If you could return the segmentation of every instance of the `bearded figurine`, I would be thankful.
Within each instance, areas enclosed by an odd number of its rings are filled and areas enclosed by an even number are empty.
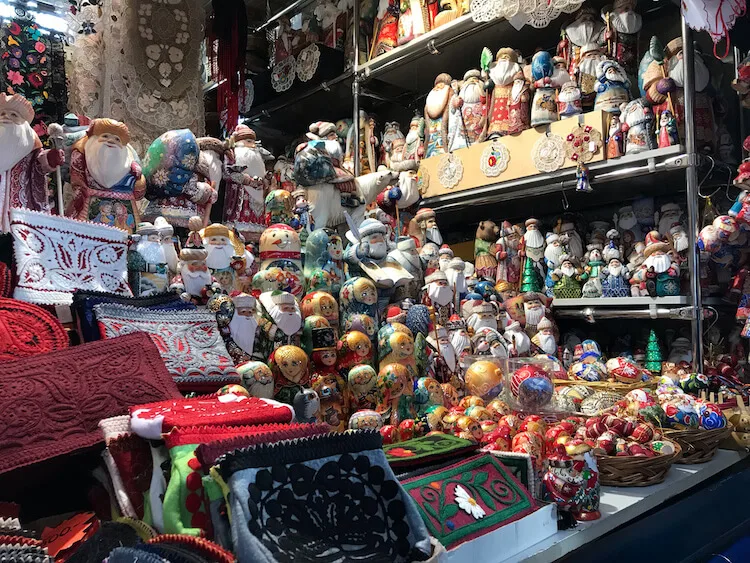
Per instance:
[[[392,169],[397,171],[408,170],[416,170],[420,160],[424,157],[425,149],[425,119],[421,116],[416,116],[411,119],[408,131],[405,138],[404,143],[400,151],[395,146],[392,152],[391,161]]]
[[[396,121],[385,123],[382,138],[380,145],[381,153],[380,160],[386,167],[391,168],[393,155],[398,153],[397,162],[402,155],[403,147],[405,143],[405,135],[401,132],[399,123]]]
[[[531,343],[538,349],[540,353],[555,356],[557,356],[558,350],[557,342],[555,334],[555,329],[554,325],[548,318],[544,317],[537,325],[538,331],[531,338]]]
[[[630,281],[631,287],[632,296],[644,296],[659,297],[680,295],[680,268],[671,255],[671,249],[668,243],[662,241],[658,233],[653,232],[647,235],[647,243],[643,253],[645,259],[639,269],[633,273]]]
[[[208,310],[215,313],[217,322],[228,352],[236,365],[250,361],[252,357],[257,328],[256,311],[256,300],[251,294],[239,293],[230,297],[224,294],[216,294],[207,303]]]
[[[554,73],[555,69],[552,58],[547,51],[539,51],[533,55],[531,67],[534,95],[531,108],[531,126],[534,127],[551,123],[559,119],[556,97],[556,90],[562,87],[563,83],[569,80],[569,76],[565,74],[560,83],[554,82],[556,77]]]
[[[169,289],[179,294],[183,300],[199,305],[205,305],[214,294],[221,292],[221,286],[211,274],[206,263],[208,252],[203,248],[186,247],[181,250],[179,255],[178,270],[179,274],[172,278]]]
[[[624,255],[629,255],[631,250],[637,239],[642,239],[642,235],[635,212],[632,206],[624,206],[619,209],[617,213],[613,215],[613,220],[621,236],[623,245]]]
[[[446,273],[438,270],[429,275],[425,279],[426,284],[423,288],[424,292],[422,302],[426,306],[434,308],[437,321],[440,324],[446,324],[453,313],[454,309],[453,307],[454,297],[453,289],[450,287]]]
[[[475,239],[474,252],[476,273],[478,277],[488,279],[494,282],[496,278],[497,268],[496,250],[494,244],[499,233],[499,229],[495,223],[491,221],[481,221],[477,227]]]
[[[554,231],[560,236],[560,239],[567,249],[569,254],[580,260],[584,258],[584,253],[583,240],[579,233],[577,232],[575,224],[573,221],[565,219],[560,219]]]
[[[301,259],[301,246],[300,237],[291,226],[280,224],[275,224],[268,227],[261,235],[259,246],[260,267],[261,271],[273,268],[278,268],[284,273],[285,289],[299,299],[303,295],[305,285]]]
[[[73,145],[71,155],[71,183],[74,193],[65,214],[80,220],[88,220],[117,227],[132,233],[140,219],[138,204],[145,194],[145,182],[135,151],[129,144],[129,134],[127,126],[120,122],[105,118],[93,120],[85,136]]]
[[[513,225],[509,221],[504,221],[500,233],[500,237],[496,242],[496,249],[497,269],[495,278],[497,282],[507,282],[517,287],[520,278],[521,262],[521,258],[519,254],[519,248],[522,236],[521,226]]]
[[[489,302],[481,302],[481,303],[473,307],[466,321],[467,327],[470,333],[475,333],[480,329],[486,327],[490,328],[494,330],[498,330],[497,311],[495,307]]]
[[[447,330],[443,326],[437,325],[432,333],[426,340],[430,348],[430,367],[428,372],[430,377],[434,378],[439,383],[449,383],[457,388],[463,387],[462,382],[462,370],[458,361],[457,354],[452,344]]]
[[[606,267],[602,271],[602,297],[627,297],[630,293],[630,286],[629,282],[630,274],[628,267],[622,263],[618,250],[615,254],[611,255]]]
[[[671,111],[666,109],[661,112],[659,119],[659,126],[657,134],[657,143],[659,148],[665,148],[671,146],[679,145],[679,135],[677,121]]]
[[[200,232],[203,245],[208,254],[206,262],[212,274],[220,283],[224,292],[229,293],[234,290],[241,290],[240,278],[246,278],[249,270],[253,263],[254,259],[234,233],[225,226],[220,224],[213,224],[206,227]]]
[[[476,69],[466,71],[458,96],[460,111],[463,117],[462,124],[468,146],[483,141],[487,122],[488,108],[487,97],[481,77],[480,71]]]
[[[583,113],[582,104],[581,100],[582,96],[580,89],[575,81],[567,81],[562,86],[557,95],[557,105],[558,113],[561,119],[571,117]]]
[[[600,110],[609,113],[614,113],[619,114],[621,105],[630,101],[630,82],[625,71],[616,61],[605,59],[598,63],[596,70],[596,77],[597,81],[596,90],[596,96],[594,106],[594,110]]]
[[[296,185],[294,179],[294,163],[285,155],[280,155],[276,160],[273,167],[273,173],[277,186],[290,192],[294,191]]]
[[[492,91],[489,103],[487,137],[492,138],[520,133],[530,127],[530,112],[529,105],[530,101],[529,86],[523,75],[518,59],[518,54],[513,48],[502,48],[497,52],[495,64],[488,69],[489,82],[486,84]]]
[[[415,38],[425,34],[430,28],[430,19],[426,0],[407,0],[399,3],[400,7],[400,13],[398,19],[398,45],[403,45]]]
[[[681,225],[682,211],[678,203],[669,202],[662,205],[654,217],[655,223],[658,227],[658,231],[660,235],[665,236],[669,234],[672,227],[677,225]]]
[[[421,261],[425,277],[429,276],[436,271],[440,270],[439,263],[439,248],[435,243],[429,242],[419,248],[420,261]]]
[[[360,162],[360,175],[364,175],[376,171],[378,167],[378,153],[377,148],[379,142],[377,136],[375,121],[373,116],[368,116],[365,111],[360,110],[359,121],[360,136],[359,137],[359,147],[356,152]],[[346,142],[346,150],[343,163],[344,169],[353,174],[354,172],[354,157],[355,153],[354,140],[354,125],[348,131]]]
[[[509,355],[512,357],[522,357],[529,354],[531,347],[531,341],[529,337],[523,329],[518,321],[513,321],[506,328],[503,335],[504,339],[508,342]]]
[[[445,152],[447,146],[448,124],[451,98],[454,92],[451,86],[452,79],[450,75],[443,73],[437,76],[434,82],[434,86],[427,96],[425,106],[426,141],[425,158],[441,154]]]
[[[636,56],[638,51],[637,46],[638,34],[642,27],[642,17],[635,11],[637,0],[615,0],[611,11],[602,11],[602,17],[606,26],[605,37],[607,41],[609,56],[618,62],[625,70],[628,76],[635,77],[638,63]]]
[[[603,46],[605,42],[604,36],[605,26],[597,17],[595,10],[589,6],[584,5],[576,13],[572,22],[562,27],[561,34],[563,38],[558,45],[558,54],[568,62],[568,73],[572,76],[576,75],[582,56],[581,52],[583,47],[590,44]]]
[[[582,295],[582,285],[588,277],[586,273],[576,265],[577,259],[564,253],[560,258],[560,267],[552,273],[552,278],[555,283],[553,290],[554,297],[559,299],[564,298],[580,298]]]
[[[218,199],[218,192],[223,176],[223,162],[225,151],[225,144],[218,139],[210,137],[201,137],[196,140],[199,151],[198,159],[194,169],[194,177],[188,184],[188,189],[179,195],[158,198],[150,202],[145,211],[145,216],[150,219],[158,215],[164,215],[177,226],[186,227],[193,216],[198,216],[201,220],[201,227],[205,227],[208,223],[212,206]]]
[[[265,160],[273,158],[268,152],[261,148],[254,131],[245,125],[238,125],[234,132],[227,141],[228,148],[224,164],[224,179],[226,183],[223,218],[226,225],[237,230],[248,242],[257,242],[266,226],[265,219],[264,199],[269,185],[266,172]]]
[[[444,241],[437,225],[435,212],[429,208],[420,208],[410,222],[409,231],[409,235],[415,239],[419,248],[430,242],[440,247]]]
[[[468,333],[467,328],[466,321],[457,314],[453,314],[449,319],[446,327],[448,331],[450,340],[460,364],[467,357],[474,353],[471,345],[471,339]]]
[[[607,56],[604,53],[604,47],[597,43],[584,44],[580,51],[580,59],[577,65],[577,70],[578,84],[581,90],[582,98],[582,106],[585,111],[589,111],[594,106],[598,83],[597,78],[597,70],[600,64],[608,60]]]
[[[622,124],[618,115],[611,115],[606,142],[606,156],[608,159],[613,158],[618,158],[624,155],[624,141],[625,137]]]
[[[543,294],[536,292],[528,292],[523,294],[523,313],[524,317],[522,325],[524,329],[529,336],[536,334],[539,322],[544,318],[547,313],[546,307],[547,301]]]
[[[447,153],[455,150],[465,148],[468,146],[466,129],[463,122],[463,115],[462,110],[463,102],[460,97],[461,80],[456,79],[452,79],[450,86],[452,91],[447,118],[448,122],[445,145]]]
[[[468,291],[466,272],[467,264],[461,258],[455,257],[449,262],[445,273],[447,277],[448,283],[454,294],[454,308],[458,309],[462,300],[464,299]]]
[[[240,376],[242,386],[249,391],[250,396],[265,399],[273,399],[274,383],[273,374],[270,369],[264,362],[256,361],[247,361],[236,366],[237,371]]]
[[[603,292],[602,279],[605,262],[603,261],[601,247],[597,244],[587,246],[588,254],[588,259],[587,264],[584,270],[588,278],[582,289],[582,297],[591,298],[602,297]]]
[[[621,107],[621,120],[623,129],[626,133],[625,142],[625,151],[627,155],[637,154],[644,151],[658,148],[654,134],[654,116],[652,108],[648,102],[643,98],[639,98],[629,102]]]
[[[539,227],[539,220],[532,218],[525,222],[526,231],[523,236],[523,243],[518,253],[527,261],[531,261],[531,268],[535,271],[538,278],[543,279],[545,275],[543,263],[544,257],[544,253],[545,239]],[[521,291],[527,291],[531,288],[523,289],[522,287]],[[533,289],[538,291],[538,288]]]
[[[552,278],[552,273],[560,267],[560,258],[564,252],[564,248],[558,235],[554,233],[549,233],[546,238],[546,244],[544,254],[545,264],[547,271],[545,279],[545,292],[548,297],[553,297],[553,290],[555,283]]]
[[[420,257],[414,239],[407,237],[402,237],[397,243],[396,249],[389,252],[388,256],[390,260],[397,263],[412,276],[413,279],[397,288],[393,296],[394,301],[399,302],[407,298],[417,299],[419,294],[420,289],[424,284],[424,277]]]
[[[281,346],[288,345],[299,345],[302,326],[302,317],[298,303],[291,293],[277,290],[260,294],[258,300],[260,304],[259,315],[259,331],[257,340],[254,344],[254,354],[256,358],[268,358],[272,351]]]
[[[147,296],[168,291],[170,279],[177,271],[178,258],[172,238],[174,230],[163,217],[158,217],[154,224],[148,223],[140,223],[137,228],[136,233],[132,238],[134,242],[128,252],[128,264],[129,284],[135,296]]]

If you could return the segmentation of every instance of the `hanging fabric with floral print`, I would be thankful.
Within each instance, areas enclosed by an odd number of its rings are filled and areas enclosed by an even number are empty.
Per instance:
[[[535,166],[539,171],[548,173],[553,172],[561,168],[565,161],[565,151],[563,138],[558,135],[550,133],[539,138],[533,146],[531,156],[533,162]]]
[[[407,493],[415,502],[427,526],[428,532],[449,550],[461,544],[521,518],[535,511],[538,505],[523,486],[493,455],[485,454],[466,459],[453,465],[401,482]]]
[[[442,155],[438,164],[438,179],[443,186],[448,189],[453,189],[459,184],[463,176],[464,168],[460,158],[453,153],[447,153]]]
[[[486,177],[496,177],[503,173],[507,168],[510,160],[510,154],[507,148],[500,140],[494,140],[482,152],[480,163],[480,168]]]

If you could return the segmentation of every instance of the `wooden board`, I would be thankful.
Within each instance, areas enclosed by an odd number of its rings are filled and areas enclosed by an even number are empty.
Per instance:
[[[426,185],[422,193],[423,198],[427,198],[513,180],[539,174],[531,159],[532,148],[539,138],[548,132],[560,135],[564,139],[579,123],[578,117],[574,117],[543,126],[526,130],[517,135],[502,137],[501,141],[507,148],[510,154],[510,159],[507,169],[497,177],[489,178],[480,170],[480,161],[483,150],[493,142],[487,141],[454,151],[454,155],[460,158],[463,165],[463,177],[457,186],[452,189],[448,189],[442,186],[438,179],[438,165],[443,155],[437,155],[421,161],[420,173],[425,179]],[[583,123],[591,126],[602,134],[603,143],[605,142],[607,114],[601,111],[594,111],[582,115]],[[603,147],[590,162],[593,163],[605,160]],[[567,158],[561,169],[575,167],[576,163]]]

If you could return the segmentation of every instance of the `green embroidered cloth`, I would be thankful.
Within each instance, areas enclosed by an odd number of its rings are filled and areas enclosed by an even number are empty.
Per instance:
[[[406,468],[413,469],[417,467],[429,465],[444,460],[465,455],[476,450],[480,446],[472,441],[447,434],[435,434],[408,440],[394,444],[384,446],[387,460],[392,468]]]

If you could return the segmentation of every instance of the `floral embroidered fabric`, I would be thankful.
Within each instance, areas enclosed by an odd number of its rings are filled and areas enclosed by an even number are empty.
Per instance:
[[[460,462],[451,466],[404,481],[403,487],[417,504],[430,533],[449,549],[526,516],[538,508],[528,492],[496,458],[487,453]]]
[[[433,464],[439,461],[463,455],[475,450],[479,447],[477,443],[448,434],[434,434],[384,446],[386,457],[391,467],[396,468],[407,467],[411,468]]]
[[[69,344],[67,333],[56,317],[40,307],[14,299],[0,298],[0,361],[14,360],[42,353],[65,349]]]
[[[76,290],[103,291],[128,296],[132,295],[127,282],[126,252],[127,248],[127,233],[119,229],[23,209],[13,209],[11,213],[10,229],[13,236],[17,283],[14,293],[14,298],[38,304],[69,305],[72,301],[72,293]]]
[[[0,450],[4,452],[0,460],[0,473],[92,446],[102,441],[103,437],[98,425],[101,419],[122,413],[131,405],[176,398],[180,396],[156,349],[145,334],[133,334],[110,340],[86,344],[63,350],[14,361],[4,362],[0,375]]]
[[[105,303],[93,307],[103,337],[111,338],[137,331],[146,332],[156,345],[169,371],[173,376],[181,390],[215,390],[223,385],[231,383],[239,383],[239,376],[227,351],[214,315],[207,311],[159,311],[140,308],[127,305]]]

